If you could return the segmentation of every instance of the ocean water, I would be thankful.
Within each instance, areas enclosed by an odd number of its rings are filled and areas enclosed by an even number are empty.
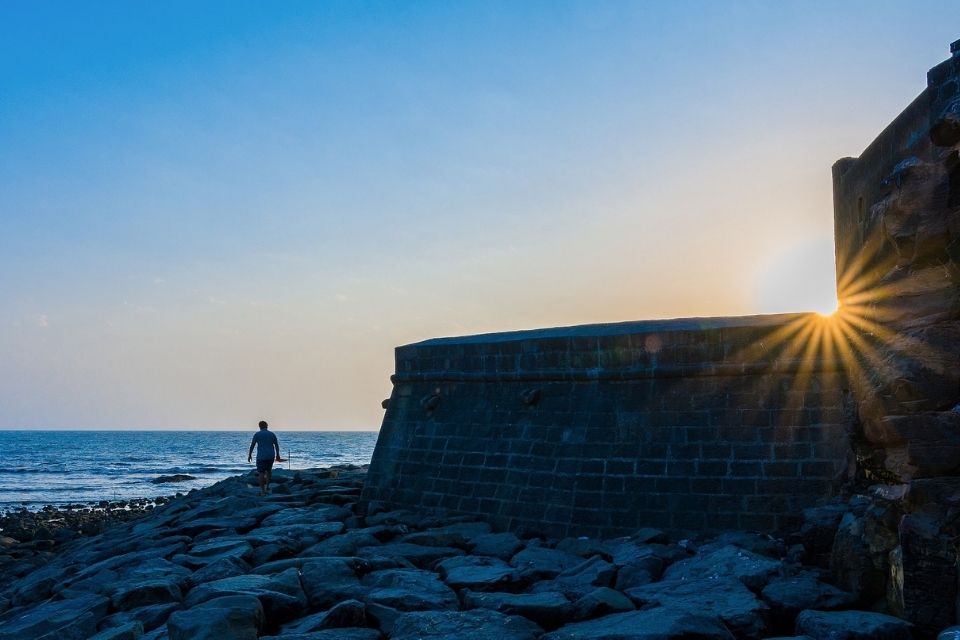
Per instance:
[[[0,511],[23,507],[33,510],[48,504],[55,505],[165,496],[207,486],[225,478],[252,470],[256,465],[247,462],[247,453],[255,428],[247,431],[0,431],[3,455],[0,465]],[[368,464],[376,443],[377,432],[288,431],[272,430],[278,436],[282,456],[289,460],[278,467],[292,470],[341,464]],[[160,475],[184,474],[195,476],[197,480],[153,485],[151,481]]]

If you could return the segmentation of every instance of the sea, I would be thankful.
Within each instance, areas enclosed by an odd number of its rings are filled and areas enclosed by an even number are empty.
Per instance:
[[[253,470],[255,465],[247,462],[247,454],[254,430],[241,431],[0,431],[3,455],[0,459],[0,512],[23,508],[36,511],[46,505],[81,504],[166,496],[208,486],[225,478]],[[377,431],[288,431],[271,429],[278,437],[282,456],[288,461],[275,466],[293,470],[347,464],[361,465],[369,463],[378,435]],[[187,474],[197,479],[174,483],[154,484],[154,479],[175,474]]]

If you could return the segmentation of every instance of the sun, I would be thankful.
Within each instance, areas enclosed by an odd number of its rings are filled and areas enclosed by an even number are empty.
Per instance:
[[[831,301],[826,301],[821,305],[811,310],[822,318],[829,318],[835,316],[840,309],[840,303],[836,300]]]

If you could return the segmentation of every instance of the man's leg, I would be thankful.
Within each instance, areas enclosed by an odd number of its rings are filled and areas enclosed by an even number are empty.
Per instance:
[[[266,482],[265,487],[266,493],[269,493],[270,488],[269,486],[272,479],[272,469],[268,469],[266,472]]]
[[[259,477],[260,495],[265,495],[266,492],[265,489],[267,481],[267,473],[261,471],[258,475]]]

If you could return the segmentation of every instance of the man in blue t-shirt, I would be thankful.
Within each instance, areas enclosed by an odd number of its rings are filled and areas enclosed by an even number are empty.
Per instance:
[[[268,423],[264,421],[259,421],[259,431],[253,437],[248,454],[248,462],[251,462],[255,446],[257,450],[257,460],[256,464],[259,477],[260,495],[266,495],[269,491],[269,485],[271,480],[273,461],[280,462],[285,461],[281,457],[277,436],[268,430]]]

